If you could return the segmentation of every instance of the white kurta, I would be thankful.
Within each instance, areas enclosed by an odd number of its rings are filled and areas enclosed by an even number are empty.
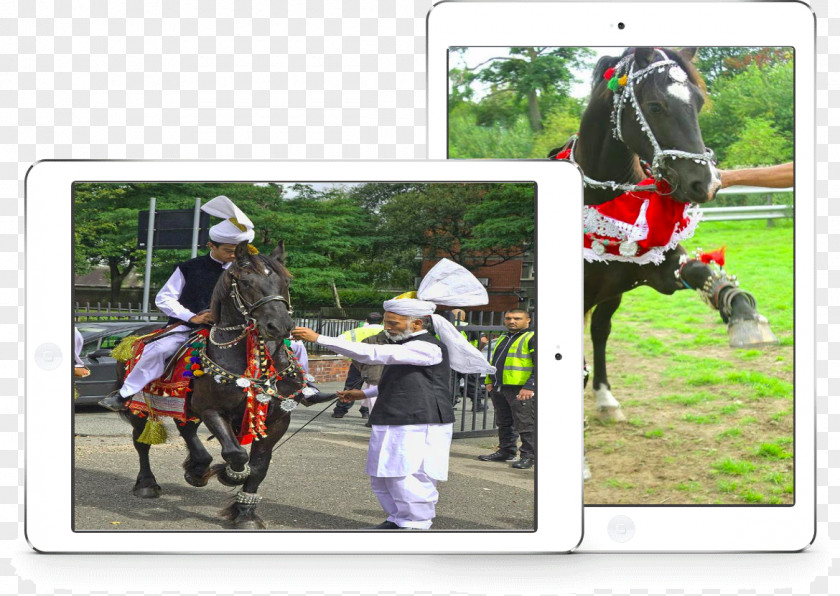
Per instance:
[[[120,390],[120,396],[129,397],[139,392],[150,382],[160,377],[164,370],[167,359],[174,354],[186,340],[191,329],[185,325],[181,325],[171,330],[170,334],[163,338],[151,343],[145,347],[140,359],[126,378]],[[169,317],[176,318],[187,322],[198,313],[193,313],[178,302],[187,281],[177,266],[175,270],[156,296],[155,303],[159,310]],[[223,269],[227,269],[232,263],[222,263]]]
[[[382,477],[400,477],[422,472],[436,480],[446,480],[448,475],[448,463],[453,423],[440,424],[394,425],[373,425],[370,439],[366,473],[371,476]],[[420,366],[430,366],[442,362],[442,352],[437,345],[427,342],[410,342],[403,344],[366,344],[320,335],[316,343],[366,364],[404,364]],[[369,399],[378,395],[378,386],[371,386],[362,390]],[[419,335],[427,331],[420,331],[413,335]]]

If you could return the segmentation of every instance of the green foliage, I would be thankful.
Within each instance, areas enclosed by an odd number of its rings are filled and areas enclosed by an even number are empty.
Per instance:
[[[793,155],[792,137],[786,138],[775,130],[770,121],[763,118],[746,118],[737,140],[728,147],[725,160],[718,165],[724,168],[731,169],[739,167],[756,166],[780,163],[791,160]]]
[[[789,61],[759,67],[755,64],[750,64],[740,72],[718,80],[709,97],[708,109],[701,112],[699,120],[705,144],[714,149],[721,164],[730,164],[729,151],[734,144],[741,140],[740,145],[735,145],[738,156],[748,162],[769,165],[786,162],[792,158],[794,117],[793,108],[793,63]],[[770,139],[776,152],[775,157],[766,154],[761,161],[745,158],[745,151],[750,138],[758,140]],[[764,151],[761,147],[755,146],[754,151]],[[785,141],[781,145],[779,139]]]
[[[510,259],[532,248],[534,232],[534,189],[532,184],[487,184],[465,183],[427,184],[413,183],[338,185],[323,188],[300,184],[157,184],[82,184],[75,186],[76,273],[84,273],[95,265],[108,265],[117,294],[124,277],[144,262],[146,252],[137,250],[137,213],[148,208],[149,197],[155,196],[157,210],[193,208],[196,196],[206,199],[223,194],[231,198],[255,223],[254,245],[264,254],[270,254],[279,240],[285,241],[286,265],[294,277],[290,291],[295,302],[310,306],[335,305],[334,287],[343,306],[378,306],[394,292],[379,292],[378,288],[411,290],[420,271],[418,256],[449,257],[470,267],[492,259]],[[153,291],[163,285],[177,263],[189,258],[190,250],[155,250],[152,277]]]

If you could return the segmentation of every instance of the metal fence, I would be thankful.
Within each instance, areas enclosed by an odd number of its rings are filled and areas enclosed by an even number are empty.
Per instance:
[[[742,195],[759,194],[767,196],[768,204],[741,206],[715,207],[697,206],[693,210],[702,214],[702,221],[727,221],[750,220],[769,220],[793,217],[793,205],[787,205],[769,204],[770,197],[774,194],[786,194],[794,192],[792,188],[778,189],[769,189],[761,187],[751,187],[739,186],[720,190],[717,195]]]

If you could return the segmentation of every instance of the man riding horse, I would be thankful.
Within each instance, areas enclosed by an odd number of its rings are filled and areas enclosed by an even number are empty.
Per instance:
[[[192,330],[201,325],[214,323],[209,309],[213,291],[219,278],[235,259],[236,245],[243,241],[252,242],[254,238],[253,222],[227,197],[219,196],[202,205],[201,210],[224,220],[209,229],[208,254],[178,264],[169,279],[156,295],[155,304],[168,318],[168,331],[146,345],[139,360],[125,379],[121,388],[111,393],[100,401],[99,405],[114,411],[124,410],[133,395],[137,394],[149,383],[162,375],[167,361],[184,343]]]

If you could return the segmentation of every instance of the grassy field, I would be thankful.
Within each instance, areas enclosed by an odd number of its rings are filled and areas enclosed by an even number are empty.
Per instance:
[[[727,327],[694,291],[684,291],[667,297],[643,287],[627,294],[613,320],[613,329],[608,346],[608,373],[613,392],[622,405],[629,422],[616,424],[599,422],[591,389],[586,389],[585,404],[590,424],[584,442],[594,478],[586,484],[586,503],[666,503],[670,504],[749,503],[779,504],[792,502],[793,342],[793,222],[742,222],[704,222],[693,239],[683,245],[691,252],[697,246],[709,251],[726,245],[726,270],[737,275],[742,287],[756,296],[759,312],[767,317],[781,345],[760,350],[728,348]],[[591,362],[591,345],[586,358]]]

